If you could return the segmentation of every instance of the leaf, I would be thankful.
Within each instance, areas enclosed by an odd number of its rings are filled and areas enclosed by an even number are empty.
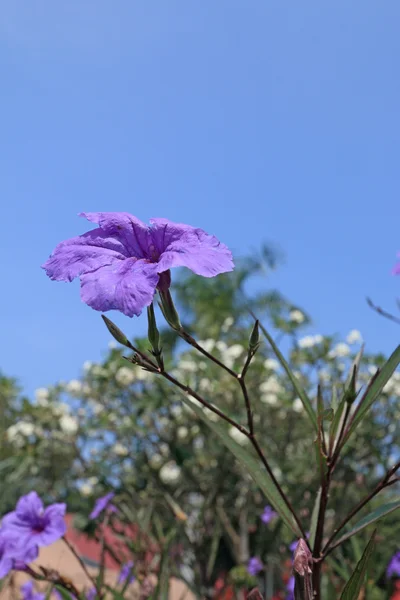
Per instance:
[[[59,585],[55,585],[55,588],[59,593],[63,600],[75,600],[75,596],[73,594],[69,592],[63,587]]]
[[[386,516],[392,512],[400,508],[400,498],[396,500],[382,505],[358,521],[353,528],[340,538],[334,544],[335,547],[339,545],[357,533],[370,525]]]
[[[317,419],[310,400],[307,394],[300,384],[290,368],[286,360],[272,338],[261,323],[259,325],[264,335],[267,339],[279,361],[286,372],[296,392],[300,398],[312,424],[316,431],[318,432],[318,428]]]
[[[340,600],[358,600],[359,594],[365,577],[367,566],[373,552],[376,532],[376,529],[372,535],[355,570],[346,585],[341,595]]]
[[[379,396],[383,388],[389,380],[396,369],[400,362],[400,344],[387,361],[366,391],[361,399],[356,412],[346,435],[345,439],[346,441],[364,417],[373,403]]]
[[[263,492],[267,499],[296,537],[301,537],[301,532],[294,519],[292,514],[286,505],[279,492],[273,480],[261,463],[259,459],[256,458],[234,440],[229,434],[226,427],[219,421],[215,422],[210,420],[202,408],[195,404],[183,391],[182,398],[183,402],[193,410],[197,416],[203,420],[219,437],[221,440],[246,470]]]
[[[314,546],[315,538],[318,520],[318,516],[319,512],[321,496],[321,488],[319,488],[316,498],[312,513],[311,520],[309,540],[310,546],[312,549]]]

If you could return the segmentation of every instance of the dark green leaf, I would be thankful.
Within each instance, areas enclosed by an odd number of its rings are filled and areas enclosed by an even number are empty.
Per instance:
[[[346,441],[362,420],[373,403],[379,396],[381,394],[382,390],[393,374],[400,362],[400,345],[399,345],[382,368],[377,376],[367,390],[362,398],[361,398],[359,407],[350,426],[345,439]]]
[[[400,508],[400,499],[384,504],[379,507],[358,521],[353,528],[344,535],[336,542],[334,544],[335,546],[339,545],[363,529],[386,516],[392,512]]]
[[[357,566],[350,579],[347,583],[341,595],[340,600],[358,600],[360,591],[364,580],[367,567],[373,551],[376,532],[376,529],[372,535]]]

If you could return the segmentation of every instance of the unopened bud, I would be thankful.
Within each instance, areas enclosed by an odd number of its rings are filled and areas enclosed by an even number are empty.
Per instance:
[[[116,341],[125,346],[129,348],[131,347],[131,345],[129,341],[123,332],[109,319],[104,315],[101,315],[102,318],[106,326],[110,333]]]
[[[295,580],[295,600],[313,600],[312,579],[312,568],[313,564],[312,555],[305,540],[300,539],[294,552],[293,569]]]
[[[350,381],[348,387],[345,392],[345,399],[348,404],[351,404],[356,400],[357,396],[356,385],[357,373],[357,369],[354,365]]]
[[[259,325],[259,321],[257,320],[256,320],[253,327],[249,342],[249,350],[254,353],[257,351],[260,345]]]
[[[159,305],[164,317],[170,326],[174,329],[178,331],[182,328],[177,311],[174,304],[169,290],[164,291],[160,290],[160,294],[161,302]]]
[[[154,352],[159,353],[160,349],[159,348],[160,337],[156,322],[153,304],[147,307],[148,325],[148,338]]]

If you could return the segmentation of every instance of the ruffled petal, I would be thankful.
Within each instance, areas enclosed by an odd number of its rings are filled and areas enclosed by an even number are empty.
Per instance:
[[[65,241],[58,244],[50,258],[42,265],[48,275],[52,280],[65,281],[70,281],[79,276],[104,266],[110,265],[126,258],[129,254],[127,250],[121,241],[112,237],[107,232],[97,229],[88,232],[82,235]]]
[[[96,223],[105,233],[121,241],[126,249],[129,256],[139,258],[146,258],[150,259],[149,246],[151,241],[150,228],[144,223],[129,213],[123,212],[100,212],[96,213],[80,213],[80,215],[92,222]]]
[[[84,302],[96,310],[104,312],[110,310],[118,310],[128,316],[139,315],[144,307],[148,306],[152,302],[159,277],[157,271],[158,265],[141,260],[127,259],[123,261],[116,261],[111,265],[100,268],[81,277],[81,297]]]
[[[222,273],[232,271],[234,267],[231,251],[214,236],[208,234],[201,229],[179,224],[173,223],[165,219],[152,219],[152,237],[160,255],[158,266],[159,273],[165,271],[172,267],[185,266],[197,274],[206,277],[212,277]]]

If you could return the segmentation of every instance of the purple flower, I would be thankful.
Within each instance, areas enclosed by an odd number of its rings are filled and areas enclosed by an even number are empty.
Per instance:
[[[226,246],[201,229],[159,218],[150,220],[150,227],[128,213],[122,212],[111,212],[107,213],[79,213],[90,221],[100,226],[80,236],[61,242],[43,266],[51,280],[71,281],[78,276],[81,280],[81,298],[87,304],[98,311],[118,310],[128,316],[139,315],[144,307],[150,305],[157,289],[167,290],[170,283],[169,268],[184,266],[201,276],[212,277],[221,273],[233,270],[232,255]]]
[[[111,512],[116,512],[117,510],[115,506],[111,502],[116,493],[111,492],[101,497],[96,500],[95,505],[92,511],[89,516],[90,519],[96,519],[104,510],[108,510]]]
[[[271,508],[273,507],[266,505],[261,516],[262,517],[260,517],[264,524],[268,524],[269,523],[276,517],[277,517],[277,513]]]
[[[94,587],[85,592],[85,594],[86,600],[95,600],[97,593],[96,587],[95,589]]]
[[[251,557],[249,561],[247,566],[247,570],[250,575],[255,576],[259,573],[264,569],[264,566],[261,560],[257,557]]]
[[[132,573],[134,562],[130,561],[128,562],[122,566],[118,579],[118,584],[123,584],[127,581],[129,576],[129,583],[132,583],[135,579],[135,578]]]
[[[394,554],[389,562],[389,563],[386,570],[386,575],[389,579],[393,577],[394,576],[396,577],[400,577],[400,551],[399,551]]]
[[[21,586],[20,588],[22,595],[22,600],[44,600],[45,598],[45,594],[43,593],[35,592],[34,589],[33,581],[30,580]]]
[[[293,575],[289,578],[289,579],[286,585],[287,594],[286,596],[286,600],[294,600],[295,596],[294,598],[295,579]]]
[[[43,503],[35,491],[33,491],[28,494],[20,498],[16,506],[16,510],[5,515],[2,520],[3,529],[7,533],[12,532],[18,541],[18,545],[28,548],[35,546],[46,546],[51,544],[62,537],[65,533],[66,529],[66,524],[64,519],[66,508],[65,503],[56,503],[44,508]]]

